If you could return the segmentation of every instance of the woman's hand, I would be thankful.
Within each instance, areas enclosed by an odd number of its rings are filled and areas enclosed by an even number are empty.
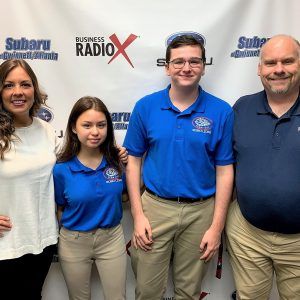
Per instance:
[[[127,164],[128,160],[128,153],[126,149],[127,148],[120,146],[122,147],[118,147],[119,151],[119,157],[121,161],[123,164]]]
[[[10,218],[6,216],[0,215],[0,237],[3,237],[5,231],[7,231],[11,230],[12,226],[11,221],[10,223]]]

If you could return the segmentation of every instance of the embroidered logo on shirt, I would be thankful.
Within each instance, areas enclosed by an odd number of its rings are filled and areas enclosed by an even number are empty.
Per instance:
[[[192,124],[194,128],[193,127],[192,131],[206,133],[211,134],[212,127],[213,121],[205,117],[197,117],[192,120]]]
[[[103,171],[103,175],[106,179],[106,183],[109,183],[122,181],[122,180],[119,175],[118,171],[115,168],[109,167],[107,168]]]

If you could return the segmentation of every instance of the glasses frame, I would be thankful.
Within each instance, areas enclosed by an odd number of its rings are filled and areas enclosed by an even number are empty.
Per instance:
[[[189,60],[182,60],[183,64],[181,67],[176,66],[175,68],[175,65],[176,61],[180,60],[181,59],[177,58],[166,63],[168,64],[172,64],[175,69],[183,69],[187,62],[191,68],[200,68],[202,63],[204,63],[203,58],[197,57],[195,57]],[[194,60],[192,59],[196,59],[200,60],[200,64],[195,66],[191,65],[191,60]]]

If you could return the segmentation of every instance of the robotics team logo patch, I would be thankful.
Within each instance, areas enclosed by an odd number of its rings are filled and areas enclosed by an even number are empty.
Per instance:
[[[108,167],[104,170],[103,175],[105,178],[106,179],[106,183],[109,183],[122,181],[122,180],[119,175],[118,171],[114,168],[110,167]]]
[[[192,120],[192,124],[194,128],[193,127],[192,131],[205,133],[210,134],[211,134],[213,122],[209,119],[205,117],[197,117]]]

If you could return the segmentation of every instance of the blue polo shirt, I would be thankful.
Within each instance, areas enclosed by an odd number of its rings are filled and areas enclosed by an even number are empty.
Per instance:
[[[282,233],[300,233],[300,97],[291,109],[285,114],[279,118],[273,113],[267,102],[266,92],[262,92],[240,98],[234,106],[235,117],[234,130],[234,149],[236,157],[236,184],[238,201],[243,215],[251,224],[263,230]]]
[[[137,102],[131,115],[128,130],[125,138],[124,145],[131,156],[142,157],[146,152],[143,168],[143,179],[146,186],[161,197],[186,197],[191,198],[204,197],[214,194],[216,189],[216,165],[226,165],[234,163],[232,148],[233,113],[230,105],[199,88],[199,95],[196,101],[181,113],[172,103],[169,96],[170,85],[165,89],[147,96]]]
[[[110,167],[104,157],[96,171],[85,166],[75,157],[69,161],[56,164],[53,170],[55,190],[55,200],[58,206],[64,206],[64,210],[62,215],[61,222],[63,226],[70,230],[85,231],[93,230],[99,228],[108,228],[113,227],[119,224],[122,217],[122,204],[121,200],[125,182],[124,178],[120,177],[116,169]]]

